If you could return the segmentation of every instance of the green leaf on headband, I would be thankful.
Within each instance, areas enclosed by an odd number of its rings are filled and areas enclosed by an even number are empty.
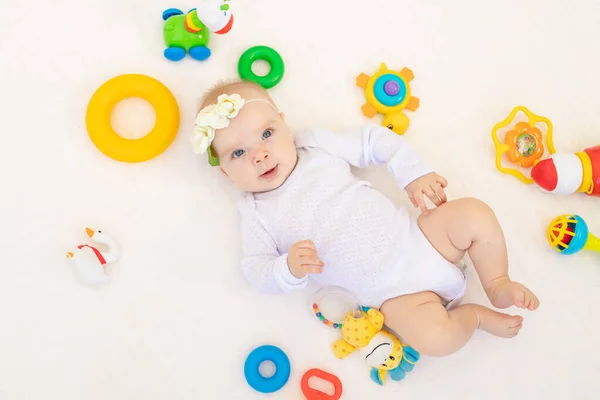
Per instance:
[[[213,151],[212,146],[209,146],[207,150],[209,165],[214,166],[219,166],[219,161],[218,157],[216,157]]]

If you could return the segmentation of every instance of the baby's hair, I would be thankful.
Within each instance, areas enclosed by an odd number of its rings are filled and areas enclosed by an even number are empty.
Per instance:
[[[200,110],[210,104],[216,103],[218,97],[222,94],[233,94],[231,92],[237,87],[247,87],[255,89],[263,94],[274,106],[274,103],[267,90],[260,85],[254,82],[237,79],[231,79],[229,80],[223,80],[219,81],[204,93],[205,94],[201,97]]]

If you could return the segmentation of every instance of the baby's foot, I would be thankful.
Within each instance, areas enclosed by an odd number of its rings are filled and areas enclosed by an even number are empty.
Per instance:
[[[511,338],[517,335],[522,326],[523,317],[517,316],[513,316],[506,314],[497,312],[485,307],[476,304],[474,311],[478,318],[479,322],[478,328],[498,337]]]
[[[509,277],[502,277],[492,281],[488,287],[487,294],[491,302],[495,307],[503,309],[514,305],[520,308],[531,310],[537,309],[539,305],[539,299],[527,288],[519,283],[511,281]]]

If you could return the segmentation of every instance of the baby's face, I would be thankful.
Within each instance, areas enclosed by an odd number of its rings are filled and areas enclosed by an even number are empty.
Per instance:
[[[281,114],[268,104],[262,101],[254,101],[244,105],[238,115],[230,121],[230,125],[226,128],[217,130],[211,146],[219,159],[221,169],[232,183],[236,185],[240,190],[248,192],[263,192],[275,189],[284,183],[295,167],[297,160],[297,152],[292,134],[285,123]],[[251,93],[239,90],[240,95],[247,100],[258,98],[266,98],[261,92]]]

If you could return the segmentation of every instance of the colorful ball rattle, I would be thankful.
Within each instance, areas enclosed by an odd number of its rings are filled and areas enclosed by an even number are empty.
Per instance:
[[[547,238],[550,244],[555,250],[564,255],[571,255],[583,250],[588,250],[600,252],[600,239],[591,234],[586,223],[583,218],[578,215],[565,214],[555,218],[550,224],[547,231]]]
[[[311,301],[313,313],[317,319],[327,326],[334,329],[341,329],[343,320],[349,311],[354,311],[356,315],[361,315],[362,309],[357,301],[351,293],[341,287],[333,286],[325,286],[317,291],[312,297]],[[329,297],[335,297],[341,301],[343,309],[340,310],[339,317],[335,321],[330,317],[326,317],[322,310],[322,304],[324,299]]]

